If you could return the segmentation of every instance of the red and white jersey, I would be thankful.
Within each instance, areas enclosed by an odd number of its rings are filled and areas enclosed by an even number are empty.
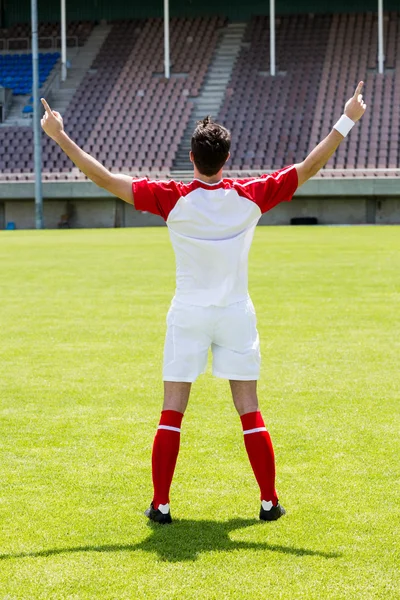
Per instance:
[[[132,180],[135,209],[159,215],[167,222],[176,258],[176,299],[184,303],[201,306],[225,306],[245,300],[248,296],[248,256],[256,225],[261,215],[283,201],[290,201],[299,184],[295,166],[291,166],[276,172],[256,178],[240,179],[224,179],[212,185],[196,179],[188,184],[172,181],[150,181],[146,178]]]

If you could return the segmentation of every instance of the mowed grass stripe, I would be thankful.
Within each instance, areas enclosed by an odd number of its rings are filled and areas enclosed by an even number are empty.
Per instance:
[[[244,451],[240,422],[229,397],[228,384],[207,374],[196,383],[183,424],[181,450],[172,491],[173,527],[150,528],[142,514],[151,499],[150,451],[162,401],[161,365],[166,315],[174,289],[174,259],[166,229],[1,232],[0,457],[0,599],[264,598],[270,595],[284,599],[399,598],[399,483],[400,227],[321,228],[261,228],[257,229],[250,257],[250,291],[257,311],[263,358],[259,394],[261,407],[275,446],[278,473],[277,488],[288,515],[275,524],[258,523],[259,494]]]

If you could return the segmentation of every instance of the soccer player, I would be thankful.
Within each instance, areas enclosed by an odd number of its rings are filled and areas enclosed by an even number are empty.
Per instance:
[[[285,514],[275,489],[275,464],[273,446],[258,405],[257,386],[260,370],[260,353],[255,311],[248,293],[247,271],[248,255],[256,225],[262,214],[281,202],[291,200],[296,189],[317,173],[327,162],[366,109],[361,92],[363,85],[361,81],[345,106],[344,112],[330,133],[302,162],[257,178],[235,179],[223,178],[222,172],[229,155],[231,139],[229,131],[207,117],[198,123],[192,137],[190,159],[194,168],[194,180],[188,184],[172,181],[155,181],[112,173],[75,144],[65,132],[61,115],[51,109],[46,101],[42,99],[45,112],[41,122],[43,130],[57,143],[81,171],[96,184],[140,210],[158,214],[166,221],[176,257],[176,291],[168,314],[163,366],[164,400],[160,422],[155,436],[152,455],[153,499],[145,514],[153,521],[163,524],[171,522],[169,492],[179,451],[181,423],[188,402],[192,383],[205,369],[210,346],[213,354],[213,375],[229,380],[233,401],[242,423],[245,447],[260,490],[261,504],[259,518],[264,521],[275,521]]]

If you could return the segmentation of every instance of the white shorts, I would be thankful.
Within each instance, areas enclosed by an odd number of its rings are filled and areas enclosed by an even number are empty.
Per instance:
[[[207,307],[188,305],[174,299],[167,316],[167,329],[164,352],[163,381],[194,382],[198,376],[206,370],[207,365],[208,351],[211,346],[213,357],[212,371],[214,375],[220,378],[245,381],[258,379],[260,370],[260,350],[255,311],[252,301],[248,299],[225,307],[213,306]]]

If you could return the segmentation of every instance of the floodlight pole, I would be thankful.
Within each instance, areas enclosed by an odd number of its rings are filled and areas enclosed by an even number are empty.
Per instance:
[[[35,182],[35,219],[36,229],[43,229],[43,202],[42,191],[41,168],[41,142],[40,119],[41,112],[40,110],[39,87],[39,63],[38,40],[38,27],[37,0],[31,0],[32,53],[33,83],[33,121],[34,143],[34,160]]]
[[[275,0],[270,0],[270,59],[270,76],[276,76],[275,51]]]
[[[164,0],[164,58],[165,74],[165,78],[170,79],[170,51],[169,28],[169,0]]]
[[[380,74],[384,74],[384,62],[385,58],[384,53],[384,48],[383,25],[383,0],[378,0],[378,71]]]
[[[67,60],[66,34],[66,0],[61,0],[61,80],[65,81],[67,77],[67,68],[66,64]]]

